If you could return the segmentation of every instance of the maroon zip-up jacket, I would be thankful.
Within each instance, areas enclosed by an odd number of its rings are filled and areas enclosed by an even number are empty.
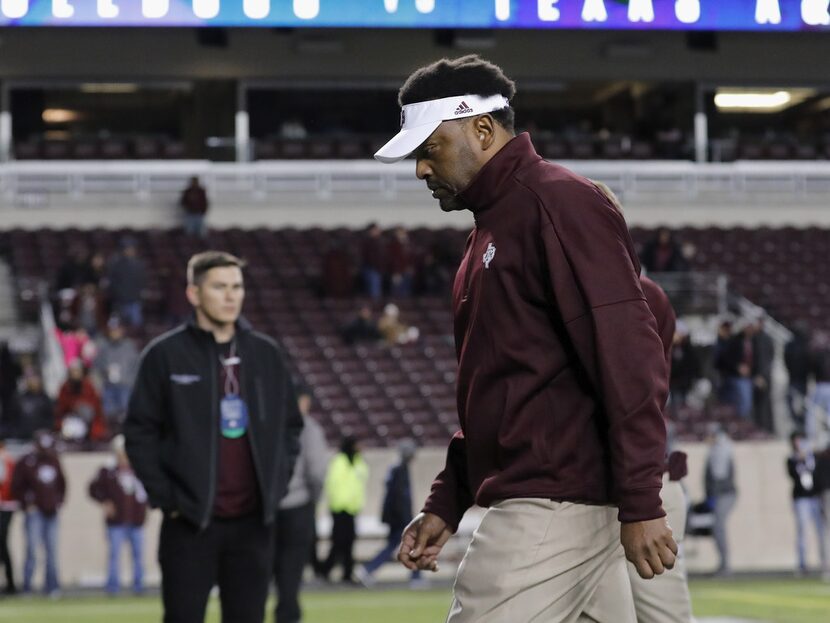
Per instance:
[[[657,327],[639,283],[639,264],[624,219],[590,181],[538,157],[526,133],[513,139],[485,165],[460,198],[473,210],[476,224],[455,280],[453,299],[458,370],[457,400],[461,429],[450,442],[445,469],[437,476],[423,511],[437,514],[455,530],[466,509],[474,503],[485,507],[504,499],[526,497],[619,506],[619,521],[631,522],[664,517],[659,494],[665,461],[666,432],[662,412],[667,396],[667,365]]]
[[[671,354],[676,326],[676,316],[668,297],[659,285],[645,275],[640,275],[640,284],[650,310],[654,316],[662,345],[667,367],[667,375],[671,373]]]
[[[12,477],[12,494],[14,499],[18,500],[24,509],[34,507],[40,512],[48,516],[54,516],[63,504],[66,494],[66,482],[59,458],[54,452],[40,452],[36,450],[24,456],[17,464]]]
[[[128,468],[110,467],[102,467],[93,481],[89,484],[89,493],[92,498],[101,503],[108,501],[113,503],[115,511],[114,516],[106,518],[106,523],[111,526],[122,525],[141,527],[145,522],[147,506],[147,495],[145,489],[132,470]]]

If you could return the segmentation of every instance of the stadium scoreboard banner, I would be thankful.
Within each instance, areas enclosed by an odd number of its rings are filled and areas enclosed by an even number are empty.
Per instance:
[[[0,0],[0,26],[36,26],[235,27],[466,28],[655,30],[764,31],[830,31],[829,0]]]

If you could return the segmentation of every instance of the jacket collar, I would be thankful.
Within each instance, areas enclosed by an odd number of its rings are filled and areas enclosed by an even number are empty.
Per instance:
[[[194,311],[189,317],[186,323],[188,330],[192,331],[201,336],[210,336],[213,340],[213,334],[199,327],[196,321],[196,316]],[[249,321],[244,316],[240,316],[235,324],[237,335],[251,332],[254,328]]]
[[[514,173],[526,166],[542,159],[536,152],[527,133],[521,133],[512,139],[489,161],[481,168],[468,187],[459,194],[460,198],[468,205],[473,213],[477,215],[490,207],[501,199],[509,190],[509,184],[506,183]]]

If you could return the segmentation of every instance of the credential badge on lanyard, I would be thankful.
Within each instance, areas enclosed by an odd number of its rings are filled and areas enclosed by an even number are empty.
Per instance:
[[[248,412],[246,404],[239,394],[239,381],[236,377],[235,366],[240,363],[240,359],[236,354],[236,340],[234,339],[231,344],[229,355],[226,359],[220,356],[220,361],[225,371],[224,395],[220,402],[221,426],[222,435],[229,439],[237,439],[243,436],[246,432],[248,424]]]

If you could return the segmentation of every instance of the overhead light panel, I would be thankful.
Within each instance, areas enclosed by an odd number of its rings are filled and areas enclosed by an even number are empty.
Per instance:
[[[133,93],[139,91],[139,85],[132,83],[85,83],[81,85],[80,90],[85,93],[95,93],[116,94]]]
[[[80,118],[80,114],[76,111],[67,109],[53,108],[43,110],[42,119],[46,124],[59,124],[72,122],[77,120]]]
[[[714,100],[716,106],[722,112],[776,113],[800,103],[815,93],[813,89],[786,89],[768,90],[728,89],[724,88],[717,91]]]

